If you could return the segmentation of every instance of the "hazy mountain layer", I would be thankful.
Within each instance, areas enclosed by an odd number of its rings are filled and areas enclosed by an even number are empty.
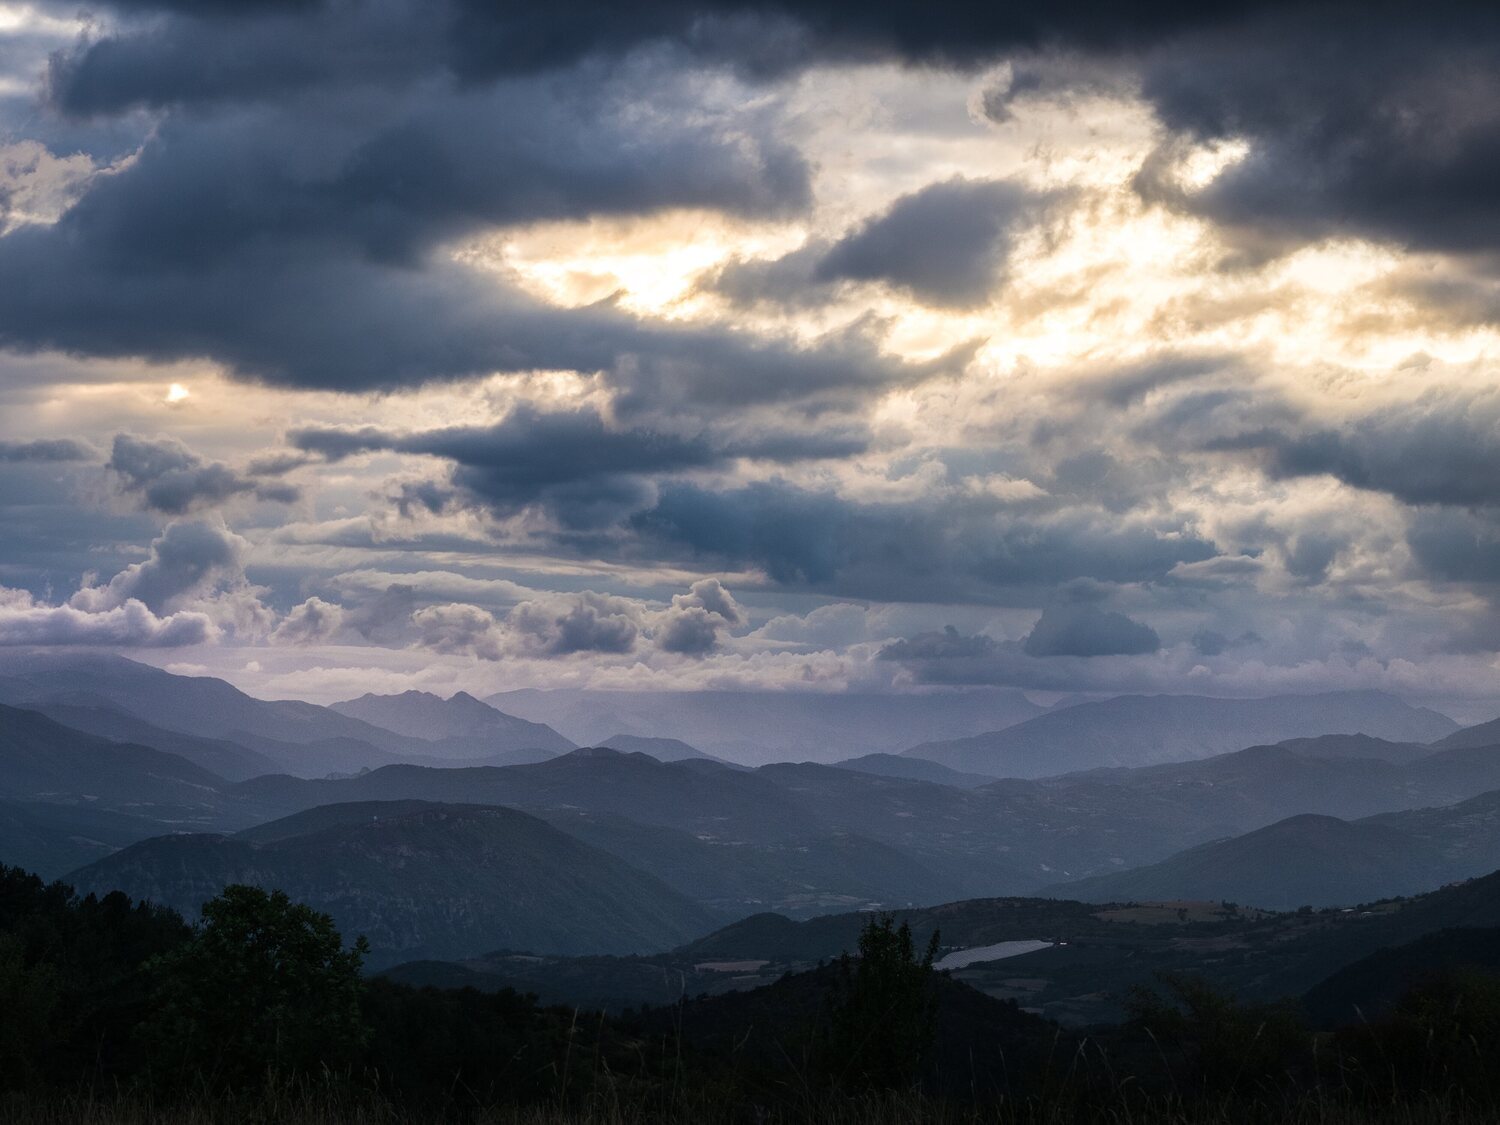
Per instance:
[[[1458,724],[1434,711],[1412,707],[1384,693],[1362,691],[1247,699],[1219,699],[1191,696],[1124,696],[1054,711],[1005,729],[958,740],[924,742],[906,751],[909,756],[933,760],[957,769],[1006,777],[1036,778],[1100,767],[1125,767],[1202,758],[1256,744],[1329,734],[1364,734],[1399,742],[1431,742],[1453,732]]]
[[[347,717],[366,722],[401,735],[437,744],[434,753],[454,757],[535,752],[525,760],[536,761],[574,749],[574,744],[544,724],[530,722],[499,710],[462,691],[447,699],[426,692],[410,691],[396,695],[367,695],[331,705],[329,709]]]
[[[582,745],[606,745],[614,733],[678,739],[713,755],[750,764],[790,760],[832,761],[877,751],[894,752],[933,738],[954,738],[1003,728],[1044,712],[1018,691],[993,689],[925,694],[847,694],[780,692],[629,692],[531,689],[490,695],[485,701],[507,712],[550,725]]]
[[[1500,794],[1498,790],[1446,807],[1416,809],[1378,815],[1350,822],[1326,816],[1299,815],[1244,835],[1194,848],[1154,865],[1060,885],[1051,890],[1060,897],[1096,902],[1171,899],[1222,899],[1270,909],[1292,909],[1302,905],[1340,906],[1417,893],[1451,882],[1481,876],[1500,868]]]
[[[725,761],[713,755],[709,755],[678,739],[658,737],[649,737],[616,733],[600,741],[599,745],[626,753],[643,753],[665,763],[695,759],[719,762]]]
[[[962,772],[929,760],[886,753],[874,753],[832,763],[835,767],[882,776],[923,781],[966,788],[977,788],[990,784],[998,779],[994,776]]]

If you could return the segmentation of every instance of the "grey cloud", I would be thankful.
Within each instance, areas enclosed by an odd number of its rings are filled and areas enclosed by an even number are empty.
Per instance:
[[[527,295],[499,274],[457,263],[444,251],[454,241],[503,224],[696,206],[762,215],[804,206],[808,172],[796,151],[768,137],[769,127],[746,114],[706,109],[692,76],[587,68],[562,79],[459,88],[438,82],[409,97],[364,87],[326,103],[259,103],[202,114],[168,113],[128,168],[97,178],[55,225],[23,227],[0,239],[0,285],[16,296],[0,315],[0,342],[10,347],[157,359],[212,358],[240,376],[281,384],[336,389],[384,388],[499,371],[563,369],[606,373],[621,392],[620,409],[700,401],[722,405],[856,397],[932,371],[883,356],[865,325],[817,343],[762,339],[725,328],[648,324],[608,304],[560,309]]]
[[[451,463],[450,491],[430,482],[403,488],[396,502],[405,514],[420,506],[437,512],[453,499],[452,488],[504,516],[537,504],[545,508],[564,526],[577,529],[604,528],[649,507],[656,501],[655,476],[722,466],[739,457],[787,461],[846,455],[864,448],[864,439],[839,435],[780,433],[746,437],[715,433],[684,436],[650,428],[615,425],[590,408],[544,412],[523,403],[491,427],[458,427],[404,434],[374,428],[293,430],[286,438],[296,449],[335,461],[361,453],[384,450],[437,457]]]
[[[1137,184],[1144,197],[1212,219],[1258,252],[1331,236],[1365,237],[1460,254],[1500,250],[1495,221],[1500,214],[1491,186],[1500,170],[1500,17],[1482,5],[1438,5],[1436,9],[1382,7],[1376,15],[1357,5],[1325,5],[1261,20],[1228,33],[1190,36],[1148,56],[1142,88],[1164,125],[1175,134],[1144,168]],[[1181,142],[1247,140],[1250,154],[1199,190],[1184,189],[1170,176]]]
[[[1192,646],[1201,654],[1210,657],[1218,656],[1235,649],[1264,643],[1262,638],[1253,631],[1246,631],[1233,638],[1214,630],[1200,630],[1191,639]]]
[[[1327,474],[1355,488],[1386,493],[1407,503],[1490,507],[1500,502],[1500,493],[1492,483],[1500,477],[1500,393],[1490,391],[1474,393],[1431,392],[1417,401],[1385,408],[1352,420],[1339,427],[1288,431],[1274,428],[1255,431],[1207,444],[1210,449],[1262,452],[1271,475],[1285,478]]]
[[[99,455],[92,447],[81,441],[70,439],[43,439],[23,442],[9,441],[0,441],[0,462],[21,463],[33,462],[50,463],[92,461]]]
[[[633,651],[640,629],[638,606],[626,599],[588,592],[570,598],[519,603],[509,613],[506,626],[519,637],[524,651],[545,656],[564,656],[582,652],[625,653]]]
[[[880,650],[878,659],[905,662],[916,662],[934,660],[969,660],[989,657],[1000,648],[994,639],[984,634],[963,635],[953,625],[946,625],[943,631],[924,633],[892,642]]]
[[[1218,554],[1214,545],[1177,523],[1168,529],[1079,508],[1041,516],[1006,515],[1002,505],[980,499],[877,504],[849,501],[830,493],[799,488],[783,481],[768,481],[719,492],[683,482],[663,484],[658,504],[632,518],[629,525],[665,553],[763,568],[776,583],[827,589],[850,596],[907,598],[915,582],[932,598],[992,598],[999,587],[1047,585],[1087,576],[1111,583],[1159,580],[1180,562],[1198,562]]]
[[[664,651],[687,655],[704,655],[719,647],[722,634],[727,628],[745,623],[743,611],[730,593],[717,579],[709,578],[693,583],[687,595],[674,595],[670,606],[657,620],[653,635],[656,646]]]
[[[835,243],[816,265],[814,276],[821,280],[882,281],[912,294],[917,299],[939,306],[968,307],[982,302],[1002,280],[1014,228],[1034,217],[1043,198],[1020,186],[1002,181],[974,181],[959,178],[928,186],[899,200],[885,213]]]
[[[974,65],[1017,47],[1060,42],[1103,48],[1156,39],[1185,28],[1212,24],[1276,3],[1187,4],[1166,0],[1105,5],[1086,0],[1045,6],[975,5],[964,0],[944,0],[914,8],[873,7],[841,0],[765,3],[742,0],[650,0],[625,7],[588,0],[550,6],[469,0],[349,6],[330,2],[186,5],[118,0],[107,6],[126,18],[119,32],[84,41],[57,59],[49,80],[54,101],[76,113],[118,113],[130,107],[248,100],[381,80],[395,82],[436,75],[456,76],[471,84],[501,76],[555,70],[591,56],[623,54],[650,42],[664,43],[708,61],[730,62],[749,73],[778,74],[821,60],[845,61],[889,59],[925,64]]]
[[[243,579],[243,562],[249,544],[216,520],[180,520],[169,525],[151,545],[149,558],[125,568],[104,586],[85,586],[69,602],[75,608],[96,612],[117,608],[134,599],[157,615],[205,595],[222,582]]]
[[[703,285],[740,304],[767,303],[796,304],[831,295],[822,291],[839,282],[882,282],[932,306],[963,308],[983,303],[1003,282],[1014,237],[1019,228],[1036,221],[1049,197],[1008,181],[953,179],[929,185],[896,201],[890,208],[837,240],[812,243],[773,261],[744,260],[720,268]]]
[[[270,635],[271,642],[279,644],[304,645],[324,642],[338,632],[343,623],[343,611],[341,606],[312,597],[290,610]]]
[[[114,472],[124,491],[138,498],[147,508],[171,515],[180,515],[201,507],[220,505],[238,495],[253,494],[260,499],[288,503],[298,499],[301,493],[294,486],[282,484],[261,484],[242,475],[221,462],[205,461],[180,442],[170,438],[148,439],[120,433],[115,438],[107,468]]]
[[[386,639],[401,629],[412,618],[417,600],[416,586],[405,583],[391,583],[372,597],[364,599],[352,607],[344,606],[344,621],[368,640],[376,641]]]
[[[419,632],[419,644],[423,647],[442,654],[472,655],[481,659],[495,661],[501,659],[503,655],[497,623],[493,615],[477,606],[458,604],[425,607],[413,614],[411,620]]]
[[[1118,612],[1100,610],[1094,605],[1048,606],[1023,643],[1024,652],[1032,657],[1140,655],[1155,652],[1162,646],[1155,630]]]
[[[0,646],[81,646],[174,647],[207,643],[219,635],[211,619],[203,613],[183,611],[159,617],[140,601],[133,600],[95,611],[71,605],[44,605],[0,587]]]
[[[1452,509],[1424,509],[1412,514],[1406,533],[1406,541],[1418,565],[1431,576],[1441,580],[1487,584],[1500,582],[1500,525],[1491,515]]]

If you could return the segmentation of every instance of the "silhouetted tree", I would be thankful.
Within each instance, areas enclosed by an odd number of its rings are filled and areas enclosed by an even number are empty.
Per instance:
[[[882,1089],[899,1089],[915,1085],[928,1058],[936,1032],[937,1007],[932,965],[940,937],[935,931],[922,957],[917,955],[911,930],[905,921],[897,928],[891,915],[871,919],[860,935],[857,960],[842,956],[832,998],[827,1041],[823,1053],[824,1067],[832,1078],[844,1085]]]
[[[203,921],[190,941],[153,962],[157,985],[155,1011],[144,1029],[162,1078],[234,1086],[326,1068],[340,1069],[356,1061],[368,1035],[359,1004],[364,985],[359,971],[369,946],[362,937],[348,950],[329,916],[293,902],[284,894],[235,884],[203,906]]]

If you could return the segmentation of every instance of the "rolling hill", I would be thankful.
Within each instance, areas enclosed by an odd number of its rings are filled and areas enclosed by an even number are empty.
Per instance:
[[[1316,695],[1289,695],[1255,699],[1218,699],[1194,696],[1125,696],[1051,712],[1001,730],[962,739],[924,742],[904,752],[908,756],[935,761],[956,769],[1004,777],[1037,778],[1102,767],[1129,767],[1202,758],[1252,745],[1329,734],[1364,734],[1394,741],[1427,743],[1453,732],[1458,726],[1446,717],[1379,692],[1341,692]]]
[[[242,882],[280,890],[331,915],[346,937],[363,934],[371,941],[373,967],[413,958],[462,958],[501,948],[549,953],[638,953],[673,946],[712,927],[714,916],[646,874],[526,814],[512,810],[461,805],[440,805],[404,810],[404,815],[385,817],[351,810],[304,818],[291,836],[271,825],[244,839],[215,835],[175,835],[147,840],[73,873],[69,879],[81,893],[116,890],[173,907],[190,917],[226,884]]]
[[[601,741],[600,746],[628,753],[642,753],[663,762],[672,762],[690,760],[705,760],[729,764],[716,756],[707,754],[678,739],[620,734],[616,733]]]
[[[68,728],[34,711],[0,705],[0,798],[84,806],[145,817],[163,824],[186,826],[220,825],[232,811],[222,792],[228,782],[179,756],[144,746],[116,742]]]
[[[1464,749],[1500,745],[1500,718],[1465,728],[1451,733],[1432,743],[1432,749],[1439,750]]]
[[[1292,909],[1302,905],[1341,906],[1418,893],[1449,883],[1485,875],[1500,868],[1500,790],[1447,806],[1404,810],[1348,821],[1326,816],[1298,815],[1241,836],[1199,846],[1149,866],[1064,884],[1048,889],[1059,897],[1100,902],[1132,900],[1221,899],[1272,909]]]
[[[1304,905],[1343,906],[1429,890],[1440,882],[1438,854],[1397,829],[1366,821],[1352,822],[1305,813],[1243,835],[1189,849],[1158,864],[1051,887],[1049,891],[1059,898],[1095,902],[1222,900],[1273,910],[1292,910]]]
[[[922,781],[965,788],[978,788],[998,780],[994,776],[966,773],[923,759],[883,753],[873,753],[832,763],[835,767],[880,776]]]

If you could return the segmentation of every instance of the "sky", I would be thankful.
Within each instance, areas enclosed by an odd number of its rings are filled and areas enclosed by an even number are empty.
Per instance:
[[[0,645],[111,649],[180,672],[220,675],[255,694],[326,700],[411,688],[482,693],[524,687],[922,692],[1004,685],[1045,701],[1077,693],[1179,692],[1240,696],[1374,687],[1480,720],[1500,696],[1500,17],[1479,5],[1087,3],[891,5],[660,0],[631,5],[460,0],[116,0],[90,4],[2,1],[0,25]]]

